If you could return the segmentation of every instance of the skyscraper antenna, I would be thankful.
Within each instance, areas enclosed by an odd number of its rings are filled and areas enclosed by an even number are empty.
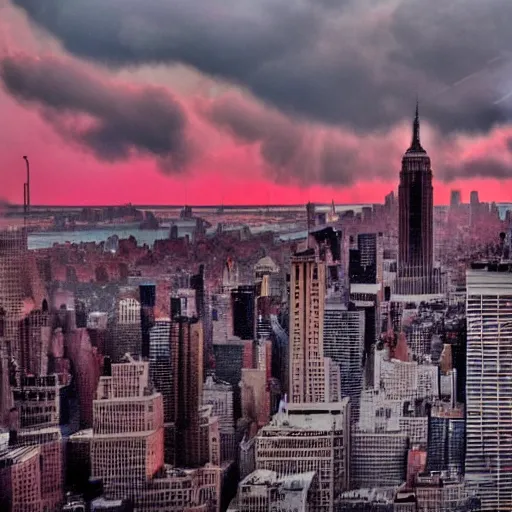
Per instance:
[[[24,185],[24,210],[25,218],[30,212],[30,166],[29,161],[27,156],[26,155],[22,157],[25,161],[26,165],[26,182]]]

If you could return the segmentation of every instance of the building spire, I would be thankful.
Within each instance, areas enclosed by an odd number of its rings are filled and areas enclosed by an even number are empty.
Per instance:
[[[415,116],[413,124],[413,129],[412,140],[411,145],[407,152],[416,152],[425,153],[425,151],[421,145],[420,138],[420,130],[419,107],[419,101],[417,97],[416,101],[416,105]]]

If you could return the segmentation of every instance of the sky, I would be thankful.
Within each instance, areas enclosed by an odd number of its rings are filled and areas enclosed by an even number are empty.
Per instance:
[[[436,203],[448,203],[450,189],[460,189],[466,202],[471,190],[479,190],[481,200],[512,201],[512,36],[507,21],[512,18],[512,2],[505,0],[249,0],[228,2],[217,0],[0,0],[0,109],[3,126],[0,132],[0,199],[22,203],[25,154],[31,161],[32,204],[249,204],[323,202],[351,203],[382,202],[385,194],[397,188],[402,155],[410,144],[412,119],[417,97],[420,105],[422,143],[432,159]]]

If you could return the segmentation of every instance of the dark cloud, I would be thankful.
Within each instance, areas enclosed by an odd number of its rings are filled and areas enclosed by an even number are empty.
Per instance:
[[[512,179],[512,162],[502,161],[496,158],[490,157],[482,157],[472,160],[466,162],[462,162],[455,166],[445,166],[443,176],[445,181],[450,182],[462,178],[468,179],[475,178],[492,178],[500,180]]]
[[[484,132],[495,124],[508,120],[511,105],[506,102],[495,103],[512,89],[510,50],[512,37],[507,21],[512,18],[512,2],[508,0],[406,0],[320,0],[241,0],[235,3],[204,0],[126,0],[122,2],[111,0],[11,0],[27,12],[33,20],[57,36],[71,53],[113,65],[128,65],[151,62],[182,62],[209,74],[246,86],[258,97],[287,113],[313,120],[347,126],[362,133],[390,126],[408,115],[417,92],[421,95],[423,116],[444,132],[461,131]]]
[[[84,67],[71,62],[49,57],[40,59],[19,54],[4,58],[0,63],[0,75],[7,90],[19,100],[34,103],[39,106],[46,119],[62,134],[92,151],[98,158],[109,161],[124,160],[135,154],[155,156],[164,170],[180,170],[189,160],[192,155],[192,148],[187,136],[187,118],[181,105],[165,89],[154,87],[133,87],[105,81]]]
[[[275,180],[281,183],[293,180],[305,186],[317,183],[349,186],[361,180],[392,179],[397,176],[392,161],[398,162],[400,157],[402,141],[393,133],[373,135],[366,145],[364,138],[355,136],[341,129],[327,128],[295,121],[274,110],[257,105],[239,94],[229,93],[199,108],[203,114],[218,127],[230,134],[241,143],[256,145],[259,149],[261,157],[268,171]]]

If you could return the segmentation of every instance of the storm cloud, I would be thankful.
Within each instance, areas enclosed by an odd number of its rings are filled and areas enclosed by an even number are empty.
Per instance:
[[[180,62],[194,67],[202,72],[246,87],[257,97],[286,113],[309,120],[348,127],[361,133],[387,128],[409,116],[416,93],[420,94],[423,116],[444,134],[463,130],[481,134],[509,118],[511,102],[501,101],[512,88],[512,34],[507,23],[512,17],[512,3],[508,0],[429,0],[383,0],[241,0],[235,3],[204,0],[76,0],[72,2],[57,0],[11,0],[25,10],[32,20],[55,35],[70,53],[114,66],[156,62]]]
[[[125,160],[133,156],[154,156],[164,171],[178,171],[186,166],[193,154],[193,149],[187,133],[188,123],[185,111],[177,100],[165,89],[151,86],[139,87],[116,83],[105,79],[72,61],[51,57],[37,58],[23,54],[15,54],[4,58],[0,63],[0,75],[7,90],[20,101],[36,104],[40,108],[43,115],[60,134],[93,152],[97,158],[108,161]]]
[[[240,94],[234,93],[227,93],[213,101],[204,103],[197,109],[218,128],[228,133],[241,144],[249,144],[258,147],[260,156],[268,172],[274,180],[280,183],[295,182],[305,186],[319,183],[335,186],[349,186],[363,179],[368,181],[376,179],[388,180],[396,177],[396,166],[403,151],[403,140],[404,126],[387,133],[357,136],[345,130],[298,122],[273,109],[259,105]],[[386,158],[382,158],[382,154],[386,154]]]
[[[410,141],[410,123],[417,94],[420,99],[424,145],[432,157],[435,177],[445,181],[481,177],[512,178],[512,150],[509,124],[512,105],[512,35],[506,22],[512,18],[512,3],[508,0],[380,0],[242,0],[232,3],[203,0],[80,0],[9,0],[33,22],[57,38],[71,55],[116,69],[130,70],[141,65],[182,63],[193,68],[230,91],[211,98],[201,98],[191,107],[166,88],[114,82],[104,73],[93,72],[78,59],[32,58],[25,55],[7,57],[1,65],[1,76],[8,91],[18,99],[36,104],[45,118],[64,136],[88,148],[104,161],[126,159],[134,154],[153,155],[165,171],[185,169],[200,149],[194,140],[208,139],[214,129],[230,136],[238,144],[256,148],[267,173],[278,183],[324,184],[348,186],[360,181],[397,179],[401,155]],[[206,122],[197,136],[197,117]]]

